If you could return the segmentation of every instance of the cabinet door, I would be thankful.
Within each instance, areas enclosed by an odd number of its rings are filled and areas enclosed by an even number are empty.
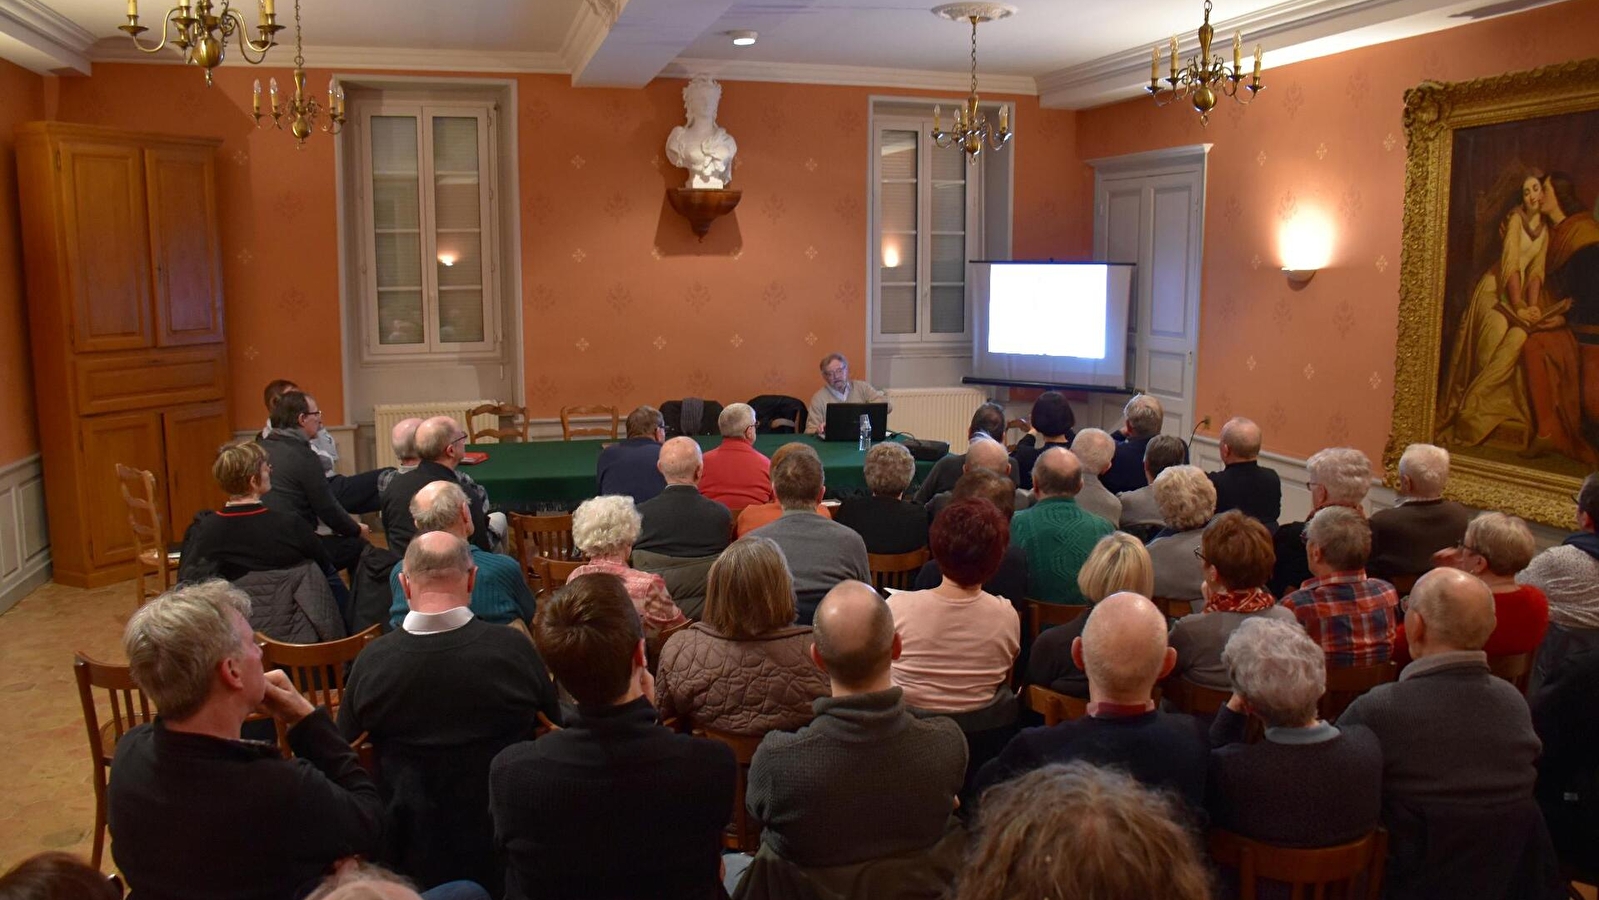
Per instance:
[[[169,540],[179,543],[197,511],[220,508],[226,498],[210,473],[218,451],[231,437],[225,403],[221,401],[180,406],[162,414],[164,431]]]
[[[77,353],[152,347],[149,246],[142,151],[136,145],[65,139],[56,148],[62,195],[64,263],[72,297],[73,345]]]
[[[150,256],[155,272],[155,339],[158,346],[222,342],[224,335],[213,156],[209,148],[155,147],[144,151],[150,235]]]
[[[83,417],[80,421],[80,436],[84,465],[82,510],[87,517],[91,560],[96,567],[110,565],[134,559],[135,549],[127,509],[121,494],[115,469],[117,463],[156,472],[157,504],[164,507],[164,459],[161,413],[151,411]]]

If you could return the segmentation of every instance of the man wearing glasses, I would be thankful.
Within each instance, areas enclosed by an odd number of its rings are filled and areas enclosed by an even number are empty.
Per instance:
[[[437,481],[447,481],[461,485],[457,471],[469,436],[453,418],[441,416],[425,420],[417,429],[415,441],[420,462],[414,470],[395,475],[382,496],[382,515],[389,548],[396,555],[403,556],[410,541],[418,532],[410,510],[411,500],[423,487]],[[489,522],[481,504],[472,502],[469,506],[474,528],[469,542],[485,551],[491,551]]]
[[[889,411],[892,411],[892,404],[884,393],[863,380],[850,380],[849,362],[841,353],[830,353],[821,361],[820,369],[825,385],[814,393],[809,402],[807,432],[820,433],[825,425],[826,407],[829,403],[889,403]]]
[[[361,555],[369,528],[352,517],[335,497],[311,442],[322,429],[322,414],[316,399],[296,389],[282,394],[274,405],[267,433],[260,439],[273,471],[272,488],[262,499],[268,507],[300,516],[314,528],[321,521],[332,533],[320,536],[335,568],[353,570]]]

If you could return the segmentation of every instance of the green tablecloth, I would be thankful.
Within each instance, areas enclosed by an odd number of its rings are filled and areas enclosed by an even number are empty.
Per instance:
[[[607,439],[473,445],[467,449],[488,453],[488,461],[462,469],[487,490],[492,504],[499,509],[528,509],[540,504],[573,504],[597,495],[596,462]],[[797,441],[813,446],[823,463],[829,494],[864,490],[863,466],[865,453],[853,442],[823,442],[810,435],[776,434],[758,436],[754,446],[769,457],[781,445]],[[695,438],[705,450],[714,449],[722,441],[718,435]],[[914,483],[920,483],[933,464],[917,461]]]

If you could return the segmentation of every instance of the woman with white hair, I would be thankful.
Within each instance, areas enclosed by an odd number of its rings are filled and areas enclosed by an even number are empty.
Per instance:
[[[1206,804],[1214,826],[1273,845],[1308,848],[1330,846],[1356,840],[1377,827],[1381,810],[1383,756],[1375,734],[1360,726],[1341,728],[1317,718],[1317,703],[1325,688],[1326,659],[1320,646],[1296,623],[1254,616],[1237,626],[1221,655],[1235,693],[1211,725],[1212,754]],[[1248,716],[1258,716],[1265,725],[1263,742],[1244,744]]]
[[[1201,469],[1191,465],[1168,467],[1156,477],[1153,488],[1165,525],[1148,546],[1155,573],[1154,594],[1158,598],[1197,601],[1203,597],[1204,574],[1201,563],[1194,551],[1200,547],[1205,526],[1215,512],[1216,494],[1214,485]]]
[[[1459,545],[1435,553],[1434,564],[1460,569],[1474,575],[1492,590],[1495,607],[1496,626],[1482,651],[1490,657],[1522,654],[1536,651],[1542,642],[1549,623],[1549,606],[1547,598],[1539,588],[1518,583],[1516,577],[1530,562],[1536,551],[1535,539],[1524,520],[1501,512],[1481,512],[1469,523]],[[1396,629],[1393,659],[1402,666],[1411,660],[1403,627],[1401,623]]]
[[[1312,511],[1305,521],[1281,526],[1274,534],[1274,549],[1276,560],[1273,576],[1268,586],[1274,595],[1281,597],[1299,588],[1302,583],[1312,577],[1305,548],[1303,534],[1315,512],[1330,506],[1348,507],[1364,515],[1363,504],[1371,483],[1372,474],[1370,460],[1363,452],[1350,448],[1327,448],[1314,454],[1306,461],[1307,485],[1312,499]]]
[[[631,497],[619,495],[609,495],[592,498],[582,503],[573,513],[573,536],[576,547],[590,561],[571,573],[569,580],[583,575],[600,573],[616,575],[623,580],[646,631],[658,632],[683,623],[687,618],[670,597],[663,577],[631,568],[628,560],[641,531],[642,519]]]

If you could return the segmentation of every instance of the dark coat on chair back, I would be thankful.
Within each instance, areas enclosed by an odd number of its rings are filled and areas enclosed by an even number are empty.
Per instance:
[[[409,505],[414,496],[425,486],[436,481],[449,481],[459,484],[454,471],[447,466],[431,461],[423,461],[412,471],[396,474],[382,494],[382,516],[389,549],[402,558],[410,541],[417,533],[416,525],[411,515]],[[474,529],[469,541],[480,549],[493,552],[486,512],[477,504],[468,502]]]
[[[345,623],[326,577],[317,563],[307,562],[292,569],[252,572],[232,581],[233,585],[246,593],[251,599],[250,625],[252,629],[280,642],[303,644],[335,640],[347,636]]]

